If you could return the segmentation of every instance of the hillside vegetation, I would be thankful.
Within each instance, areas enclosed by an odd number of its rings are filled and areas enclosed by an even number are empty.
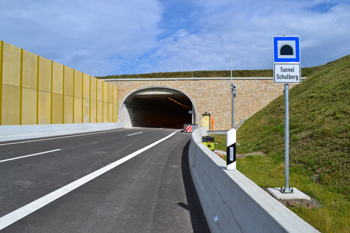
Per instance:
[[[291,89],[289,94],[290,126],[290,187],[296,187],[319,202],[323,206],[316,208],[311,205],[299,205],[295,203],[287,204],[289,208],[306,221],[322,232],[350,232],[350,85],[350,55],[322,66],[307,68],[308,74],[302,71],[302,75],[309,77]],[[264,156],[248,156],[244,158],[237,158],[237,169],[262,188],[273,187],[283,187],[285,175],[284,157],[285,153],[284,148],[285,131],[284,114],[284,95],[282,95],[246,121],[237,131],[237,142],[241,145],[237,147],[237,154],[245,154],[258,151],[263,152]],[[226,142],[226,135],[214,135],[217,149],[225,150]]]
[[[318,182],[323,185],[326,185],[340,193],[347,195],[350,199],[350,56],[346,56],[338,60],[319,67],[315,67],[310,76],[299,85],[297,85],[291,89],[289,94],[290,128],[290,161],[293,166],[300,166],[318,175]],[[239,141],[247,146],[254,151],[262,151],[277,158],[284,159],[284,95],[282,95],[246,121],[239,130]]]
[[[203,77],[231,77],[231,70],[222,70],[220,71],[197,71],[175,72],[171,72],[151,73],[141,74],[123,75],[119,75],[101,76],[96,78],[103,79],[107,79],[130,78],[180,78]],[[273,72],[272,68],[267,70],[232,70],[232,77],[273,77]],[[311,67],[309,68],[302,68],[303,77],[307,77],[307,75],[313,72],[315,68]]]
[[[288,206],[298,215],[322,232],[350,232],[350,101],[350,55],[322,66],[314,67],[306,80],[292,88],[289,93],[290,127],[290,187],[296,187],[317,200],[322,204],[322,208],[313,208],[309,206]],[[265,152],[266,156],[249,156],[244,159],[237,159],[237,169],[263,188],[284,186],[284,131],[284,95],[282,95],[246,121],[237,132],[237,141],[242,145],[238,147],[238,153],[249,153],[255,151]]]

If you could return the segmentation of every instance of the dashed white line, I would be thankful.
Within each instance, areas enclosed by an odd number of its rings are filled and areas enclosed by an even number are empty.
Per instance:
[[[9,161],[16,160],[29,157],[40,155],[54,152],[62,150],[60,149],[54,149],[56,150],[52,150],[38,153],[27,155],[13,158],[2,160],[0,162],[1,163]]]
[[[143,133],[142,132],[139,132],[135,133],[127,135],[127,136],[131,136],[139,134]]]

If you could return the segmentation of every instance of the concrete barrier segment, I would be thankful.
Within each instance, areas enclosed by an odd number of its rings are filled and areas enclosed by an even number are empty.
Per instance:
[[[107,130],[115,129],[120,128],[124,128],[124,123],[81,123],[79,124],[58,124],[36,125],[12,125],[0,126],[0,142],[27,139],[45,137],[65,135],[88,132]]]
[[[237,170],[235,171],[230,171],[226,169],[226,162],[209,149],[202,144],[201,138],[208,134],[205,128],[201,128],[193,132],[189,152],[189,161],[192,177],[204,212],[209,226],[212,232],[279,232],[317,232],[319,231],[303,220],[274,198]]]

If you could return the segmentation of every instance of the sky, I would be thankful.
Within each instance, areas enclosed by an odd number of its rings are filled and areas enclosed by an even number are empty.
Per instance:
[[[229,70],[232,62],[233,70],[273,69],[273,36],[300,36],[301,58],[301,67],[307,67],[321,65],[350,54],[350,0],[189,0],[101,0],[97,1],[85,0],[0,0],[0,40],[93,76],[183,71],[212,70]]]

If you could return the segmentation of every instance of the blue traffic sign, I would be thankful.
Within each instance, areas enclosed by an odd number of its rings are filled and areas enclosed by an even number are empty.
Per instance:
[[[289,62],[300,63],[300,41],[298,36],[282,36],[278,37],[274,37],[273,39],[274,55],[274,62],[277,63],[282,62],[284,63]]]

